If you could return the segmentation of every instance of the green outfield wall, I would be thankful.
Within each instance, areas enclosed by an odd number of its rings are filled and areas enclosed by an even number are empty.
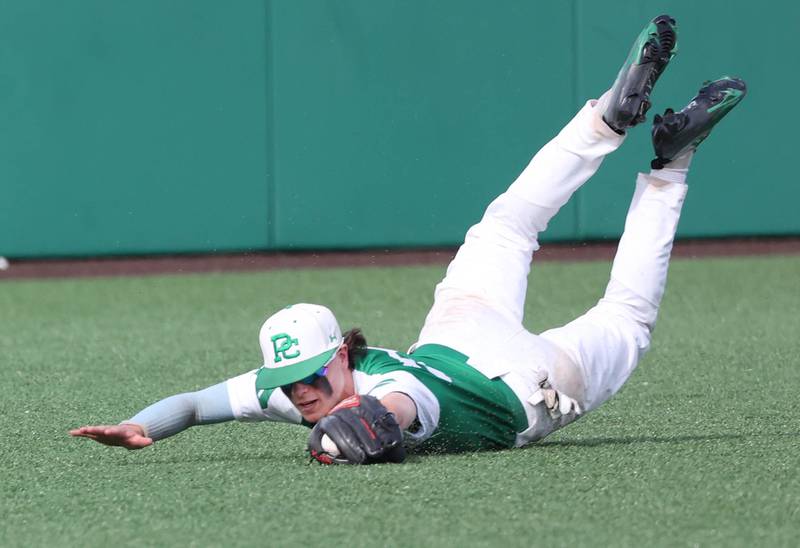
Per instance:
[[[456,245],[487,203],[516,177],[536,150],[552,137],[586,100],[610,86],[637,32],[649,18],[665,11],[679,19],[679,53],[653,94],[654,110],[684,105],[704,80],[728,74],[745,77],[751,93],[704,146],[693,166],[690,193],[679,233],[683,237],[800,234],[800,185],[793,174],[800,114],[791,102],[800,78],[788,59],[800,21],[800,4],[708,1],[516,1],[236,0],[138,0],[3,0],[0,4],[0,255],[23,257],[288,249]],[[544,240],[614,238],[620,234],[636,171],[647,169],[651,155],[648,128],[638,128],[553,222]]]

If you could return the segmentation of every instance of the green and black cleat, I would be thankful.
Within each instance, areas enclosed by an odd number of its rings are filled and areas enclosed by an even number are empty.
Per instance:
[[[656,158],[651,163],[652,169],[662,169],[665,164],[690,150],[694,150],[708,136],[715,125],[746,96],[746,83],[739,78],[723,77],[717,80],[705,82],[695,97],[679,113],[667,108],[663,116],[655,115],[652,131],[652,139]]]
[[[603,120],[617,133],[624,134],[626,129],[644,121],[645,115],[651,104],[649,97],[656,82],[677,50],[677,29],[675,20],[668,15],[661,15],[652,20],[642,31],[633,45],[626,61],[620,70],[604,106]]]

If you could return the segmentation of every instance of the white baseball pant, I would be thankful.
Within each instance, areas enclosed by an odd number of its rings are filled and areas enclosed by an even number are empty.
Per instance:
[[[532,255],[539,248],[538,235],[562,206],[597,171],[605,156],[620,146],[624,139],[603,123],[594,100],[588,102],[568,125],[538,152],[515,182],[489,205],[481,221],[469,229],[464,242],[435,291],[435,299],[416,344],[435,343],[446,345],[470,356],[470,363],[491,378],[501,377],[518,395],[528,415],[529,429],[518,435],[518,446],[539,439],[601,405],[622,387],[648,348],[665,286],[671,249],[686,191],[685,170],[676,176],[673,170],[652,171],[650,175],[639,174],[605,295],[593,308],[567,325],[535,335],[521,325]],[[544,373],[555,389],[577,402],[577,409],[557,419],[548,414],[537,396]]]

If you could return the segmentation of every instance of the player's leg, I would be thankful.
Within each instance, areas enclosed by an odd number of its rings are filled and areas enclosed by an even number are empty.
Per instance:
[[[581,317],[563,327],[542,333],[542,337],[553,342],[568,354],[584,375],[585,396],[582,412],[596,408],[620,389],[648,348],[666,283],[668,265],[674,237],[687,188],[685,181],[694,150],[708,135],[715,124],[741,100],[745,92],[744,81],[726,78],[705,85],[685,109],[678,113],[668,110],[664,117],[656,116],[653,133],[656,156],[651,173],[638,175],[636,187],[605,295],[596,306]]]
[[[473,347],[488,339],[501,344],[522,327],[523,310],[532,255],[539,248],[538,235],[574,192],[597,170],[605,155],[616,149],[624,139],[601,120],[595,101],[590,101],[564,129],[538,152],[515,182],[489,205],[480,222],[469,229],[444,278],[435,289],[434,302],[420,334],[418,344],[433,342],[450,346],[468,355],[475,355]]]
[[[480,222],[469,229],[464,242],[448,269],[446,277],[437,289],[438,294],[451,288],[477,295],[515,321],[520,321],[532,254],[538,249],[538,234],[545,230],[550,220],[578,189],[595,173],[605,156],[617,148],[624,139],[603,123],[595,106],[597,101],[590,101],[562,131],[539,151],[512,185],[489,205]]]
[[[596,172],[605,156],[620,146],[626,129],[640,122],[649,105],[649,96],[655,82],[666,66],[675,50],[675,23],[667,16],[661,16],[648,24],[637,39],[612,88],[599,101],[589,101],[566,127],[537,153],[517,180],[501,195],[490,204],[481,221],[469,230],[464,242],[435,292],[435,301],[420,335],[419,343],[437,342],[457,348],[472,356],[471,346],[481,346],[486,339],[503,342],[523,327],[521,323],[531,259],[538,246],[538,234],[546,229],[548,222],[579,188]]]
[[[687,188],[686,183],[666,181],[655,170],[648,175],[639,174],[636,187],[604,297],[587,313],[563,327],[544,332],[540,336],[555,343],[568,354],[572,362],[578,365],[584,379],[584,400],[580,402],[583,413],[592,410],[618,391],[632,372],[642,355],[647,351],[666,283],[667,269],[674,236]]]

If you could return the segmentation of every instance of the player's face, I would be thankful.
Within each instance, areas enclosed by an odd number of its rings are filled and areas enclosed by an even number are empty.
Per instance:
[[[337,353],[333,361],[329,364],[325,376],[315,378],[313,382],[309,384],[298,382],[282,389],[287,395],[306,421],[315,423],[327,414],[336,405],[344,399],[354,394],[352,371],[348,368],[347,353],[347,348],[344,344]]]

